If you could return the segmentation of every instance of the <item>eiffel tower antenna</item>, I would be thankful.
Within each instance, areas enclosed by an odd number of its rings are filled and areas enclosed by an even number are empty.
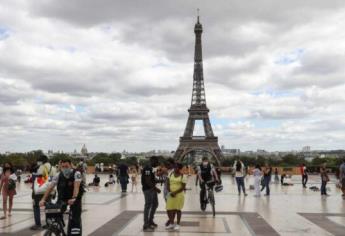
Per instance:
[[[194,27],[195,39],[194,67],[192,96],[190,109],[188,111],[189,115],[184,133],[182,137],[180,137],[180,143],[173,157],[178,161],[182,161],[187,154],[196,151],[204,151],[210,154],[214,157],[216,164],[220,165],[223,156],[218,144],[218,137],[214,136],[208,113],[209,113],[208,107],[207,109],[204,83],[202,49],[202,42],[201,37],[203,30],[202,24],[200,23],[199,16],[199,9],[197,9],[198,16],[197,17],[197,22]],[[205,136],[193,136],[195,124],[198,120],[202,120]]]
[[[197,23],[199,23],[199,20],[200,10],[201,9],[197,8]]]

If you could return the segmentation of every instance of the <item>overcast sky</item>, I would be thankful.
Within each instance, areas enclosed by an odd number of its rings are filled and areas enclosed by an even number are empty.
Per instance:
[[[191,98],[194,49],[194,26],[196,19],[196,9],[200,8],[200,20],[204,27],[203,40],[204,72],[207,103],[214,132],[219,138],[220,145],[243,150],[298,150],[308,144],[314,149],[345,149],[345,1],[319,0],[301,1],[253,0],[195,1],[176,0],[172,1],[56,0],[35,1],[31,0],[0,1],[0,152],[11,151],[29,151],[34,149],[71,151],[80,150],[84,142],[90,151],[145,151],[153,149],[175,150],[186,124]]]

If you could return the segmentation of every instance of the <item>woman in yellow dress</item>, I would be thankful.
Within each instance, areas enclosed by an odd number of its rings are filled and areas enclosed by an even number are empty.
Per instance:
[[[167,198],[166,209],[168,213],[170,225],[166,226],[166,229],[171,230],[179,230],[180,228],[180,222],[182,214],[182,212],[181,211],[184,205],[184,192],[186,184],[186,177],[182,174],[182,170],[183,166],[181,163],[176,163],[174,168],[174,172],[170,174],[169,179],[167,188],[168,190],[168,194]],[[177,221],[176,225],[174,224],[175,216],[177,216]]]

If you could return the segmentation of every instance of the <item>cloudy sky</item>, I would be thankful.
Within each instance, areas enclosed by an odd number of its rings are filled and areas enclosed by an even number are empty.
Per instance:
[[[200,8],[203,27],[203,48],[206,97],[215,134],[219,137],[219,145],[244,150],[265,149],[269,151],[299,149],[308,144],[314,149],[345,149],[345,0],[283,1],[269,0],[251,1],[236,0],[212,1],[193,1],[177,0],[173,1],[55,0],[36,1],[32,0],[0,1],[0,152],[11,151],[29,151],[35,149],[72,151],[81,147],[84,142],[90,151],[145,151],[153,149],[175,150],[185,127],[191,98],[194,48],[194,26],[196,18],[196,8]],[[197,135],[201,132],[197,126]]]

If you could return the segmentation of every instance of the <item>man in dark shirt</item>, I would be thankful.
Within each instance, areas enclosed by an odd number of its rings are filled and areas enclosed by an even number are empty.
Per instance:
[[[157,226],[158,225],[154,223],[153,218],[154,220],[154,215],[158,206],[158,195],[161,191],[156,186],[156,178],[153,167],[154,168],[155,168],[159,165],[158,158],[154,156],[150,158],[150,164],[144,167],[142,171],[141,181],[142,183],[142,188],[144,195],[145,200],[144,211],[144,220],[143,231],[153,231]]]
[[[122,192],[127,192],[127,187],[129,180],[128,170],[128,166],[126,164],[122,163],[121,165],[120,163],[119,170],[119,179],[121,186]]]

